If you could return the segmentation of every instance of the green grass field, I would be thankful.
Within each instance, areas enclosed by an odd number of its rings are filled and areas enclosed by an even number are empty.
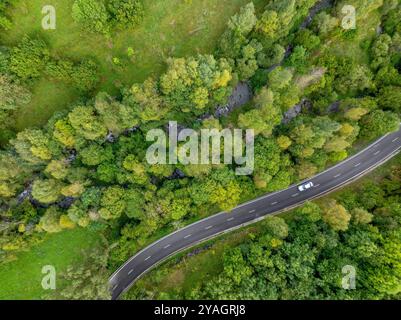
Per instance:
[[[45,241],[29,249],[29,251],[17,254],[18,259],[0,266],[0,300],[40,299],[48,293],[42,289],[41,283],[43,275],[41,272],[44,265],[52,265],[56,268],[56,272],[62,272],[71,264],[78,263],[83,258],[82,251],[98,245],[100,241],[98,234],[92,233],[85,229],[78,229],[62,232],[57,234],[49,235]],[[64,284],[56,281],[56,287],[61,288]]]
[[[74,0],[21,0],[16,3],[14,11],[10,12],[14,23],[14,28],[7,32],[0,34],[0,42],[12,46],[18,43],[25,34],[32,36],[39,36],[46,40],[51,49],[52,55],[67,57],[78,60],[87,57],[93,57],[98,61],[101,71],[101,83],[98,89],[117,95],[120,85],[130,85],[136,82],[141,82],[148,77],[158,75],[165,69],[165,62],[168,57],[179,57],[201,53],[212,53],[219,37],[224,30],[228,19],[249,1],[247,0],[160,0],[144,1],[145,7],[145,18],[141,25],[134,30],[126,30],[116,33],[109,39],[100,35],[85,32],[74,22],[71,16],[71,10]],[[33,100],[26,108],[17,115],[17,131],[27,127],[44,125],[46,121],[55,111],[64,109],[78,98],[77,94],[72,88],[61,83],[52,83],[45,79],[34,84],[33,89],[34,95]],[[52,5],[56,8],[57,22],[56,30],[43,31],[41,25],[42,16],[41,11],[44,5]],[[255,0],[255,4],[261,9],[267,0]],[[133,57],[129,58],[127,52],[128,47],[134,49],[135,53]],[[120,65],[116,65],[112,62],[115,57],[120,59]]]
[[[381,15],[379,10],[375,10],[370,13],[363,21],[358,21],[357,24],[357,32],[355,38],[351,39],[347,39],[337,38],[329,42],[325,47],[328,52],[335,55],[347,57],[355,59],[358,63],[367,65],[370,63],[370,59],[369,54],[367,50],[362,48],[361,45],[366,41],[372,41],[376,37],[377,33],[376,27],[380,24]],[[362,26],[364,27],[358,27],[358,26]]]

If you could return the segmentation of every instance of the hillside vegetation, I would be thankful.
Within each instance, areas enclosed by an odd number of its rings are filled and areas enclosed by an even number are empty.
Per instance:
[[[399,129],[401,109],[401,5],[399,1],[337,1],[311,18],[311,24],[304,24],[318,0],[275,0],[244,4],[216,34],[215,42],[182,57],[169,52],[164,58],[166,67],[137,79],[125,78],[114,72],[119,81],[118,92],[104,84],[105,68],[96,56],[55,54],[56,41],[27,33],[16,43],[10,40],[0,52],[0,114],[3,136],[11,138],[8,145],[0,152],[1,259],[8,259],[14,252],[30,248],[39,234],[60,232],[78,227],[103,233],[111,246],[105,254],[91,255],[81,267],[64,274],[72,283],[56,296],[86,298],[106,297],[107,275],[116,269],[133,254],[162,235],[219,211],[229,212],[240,203],[263,194],[287,188],[291,184],[307,178],[348,157],[357,148],[389,132]],[[374,205],[366,208],[369,198],[348,204],[336,199],[318,207],[311,205],[312,216],[286,226],[280,219],[278,231],[289,230],[270,239],[268,234],[255,244],[257,255],[267,251],[280,262],[262,260],[251,268],[248,264],[257,263],[237,249],[227,254],[230,282],[222,293],[203,290],[207,297],[238,297],[245,287],[251,292],[255,289],[254,283],[241,283],[245,279],[260,282],[256,269],[270,270],[280,263],[291,264],[299,252],[308,252],[307,244],[316,250],[300,258],[316,260],[330,243],[344,247],[340,257],[348,257],[359,240],[346,241],[348,235],[353,239],[361,233],[368,252],[356,264],[372,254],[377,256],[377,271],[395,265],[388,281],[377,280],[375,293],[379,298],[399,292],[393,284],[400,277],[396,254],[376,255],[382,247],[389,252],[400,245],[396,208],[390,222],[365,222],[367,216],[398,201],[397,184],[393,190],[364,189],[363,194],[382,197]],[[236,176],[237,165],[150,165],[145,156],[149,146],[146,136],[150,129],[165,128],[170,121],[177,121],[181,126],[198,130],[209,128],[227,128],[255,129],[255,168],[250,176]],[[148,6],[138,7],[138,0],[76,0],[71,8],[65,7],[64,15],[72,18],[79,33],[101,40],[112,39],[119,29],[141,30],[149,17]],[[45,125],[12,133],[11,119],[35,100],[34,86],[48,78],[80,93],[78,100],[62,111],[54,113]],[[284,278],[302,273],[310,282],[300,282],[307,298],[319,296],[313,289],[317,280],[326,289],[334,279],[313,279],[319,265],[310,263],[309,270],[284,271],[275,292],[266,282],[260,297],[291,298],[291,293],[284,292]],[[248,103],[221,117],[216,114],[217,107],[226,105],[233,91],[240,84],[249,86],[254,96]],[[342,7],[347,4],[357,8],[356,29],[344,28]],[[128,58],[112,54],[112,67],[108,72],[124,67],[138,50],[132,45]],[[12,15],[19,10],[8,7],[0,13],[13,25],[5,24],[2,28],[10,30],[19,24]],[[177,7],[188,8],[187,15],[193,14],[200,7],[187,1]],[[353,215],[363,215],[365,220],[354,228],[351,219]],[[155,54],[143,53],[143,61],[151,61]],[[94,282],[87,281],[85,274],[97,274]],[[218,279],[211,279],[210,287],[217,288]],[[370,292],[365,292],[360,298],[372,297]],[[231,268],[229,264],[237,264],[244,269]],[[201,297],[194,287],[193,296]]]

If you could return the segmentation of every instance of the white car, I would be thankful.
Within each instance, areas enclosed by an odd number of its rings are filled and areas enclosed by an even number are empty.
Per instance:
[[[312,188],[313,186],[314,188],[314,186],[313,182],[308,182],[304,184],[303,184],[299,186],[298,185],[298,190],[302,192]]]

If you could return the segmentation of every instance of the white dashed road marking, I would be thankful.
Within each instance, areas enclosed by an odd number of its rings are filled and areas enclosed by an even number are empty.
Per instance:
[[[146,261],[150,259],[152,257],[150,256],[148,257],[143,261]]]
[[[204,229],[207,230],[208,230],[212,228],[214,226],[209,226]]]
[[[185,236],[184,239],[186,239],[192,236],[190,233],[189,235]]]
[[[292,197],[295,197],[299,195],[299,193],[295,193],[297,194],[293,194]]]
[[[378,151],[374,153],[374,155],[378,155],[381,151]]]
[[[227,220],[227,221],[231,221],[235,219],[233,217],[228,219]]]
[[[320,186],[320,184],[316,184],[315,186],[316,188]]]
[[[338,174],[333,177],[336,178],[337,178],[341,176],[341,174]]]
[[[115,291],[118,286],[119,285],[115,285],[112,290]]]
[[[358,167],[362,164],[360,163],[359,163],[354,166],[354,167]]]
[[[128,273],[129,276],[134,270],[135,269],[131,269]]]
[[[277,204],[278,204],[278,202],[274,202],[270,204],[273,205],[273,206]]]
[[[249,212],[249,213],[253,213],[257,210],[252,210],[250,211]]]
[[[164,249],[166,249],[170,247],[172,245],[169,244],[165,246]]]
[[[393,143],[399,140],[398,136],[397,138],[396,138],[393,140],[392,141]]]

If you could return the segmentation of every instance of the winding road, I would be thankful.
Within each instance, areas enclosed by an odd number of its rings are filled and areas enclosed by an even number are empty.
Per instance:
[[[299,184],[291,186],[288,189],[266,195],[236,207],[231,213],[222,212],[199,221],[170,234],[145,248],[131,258],[112,275],[109,281],[112,292],[112,299],[118,299],[120,295],[129,289],[139,277],[171,256],[178,252],[196,245],[204,241],[233,230],[261,220],[270,215],[289,210],[301,205],[307,201],[323,196],[357,179],[376,168],[400,152],[401,148],[401,130],[384,136],[355,155],[304,182],[313,181],[314,187],[301,193],[298,189]]]

